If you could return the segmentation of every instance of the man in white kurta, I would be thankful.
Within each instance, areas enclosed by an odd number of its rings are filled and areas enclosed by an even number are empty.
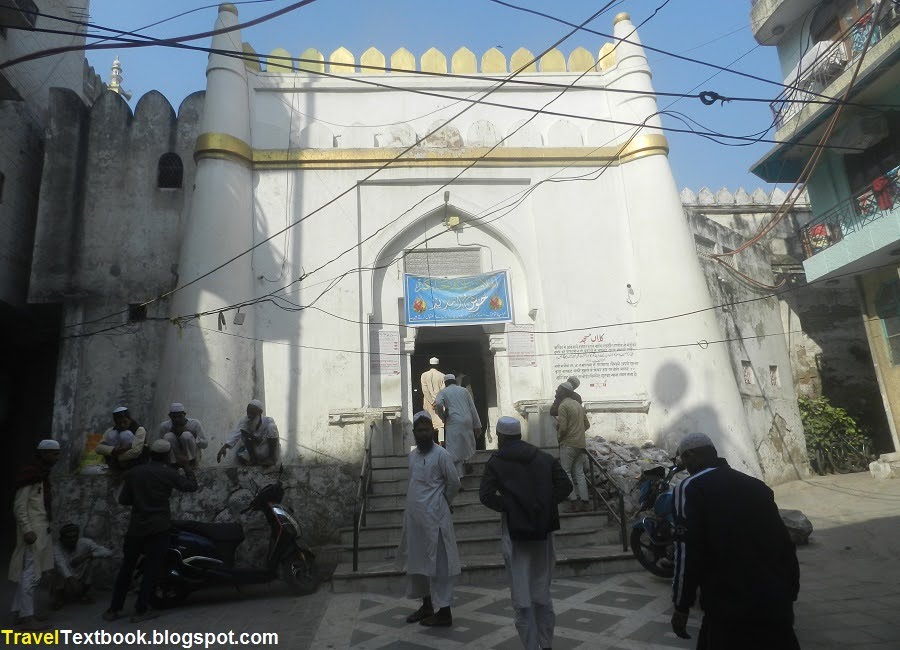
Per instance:
[[[180,464],[182,460],[186,460],[192,467],[196,467],[199,463],[201,456],[201,450],[207,448],[208,444],[201,422],[194,418],[187,417],[184,405],[180,403],[171,403],[168,418],[159,425],[157,439],[164,439],[170,442],[171,449],[169,464]]]
[[[435,400],[435,407],[438,414],[444,421],[445,431],[445,443],[447,451],[451,454],[454,464],[460,477],[464,476],[464,466],[476,453],[476,438],[480,436],[481,430],[481,423],[472,396],[468,391],[457,384],[455,376],[447,373],[444,378],[445,388],[439,392]]]
[[[404,517],[404,527],[398,554],[398,564],[404,565],[408,576],[408,597],[423,600],[422,607],[407,618],[407,622],[430,626],[452,626],[451,610],[453,583],[461,571],[450,507],[460,488],[459,477],[446,450],[433,442],[434,429],[430,415],[421,411],[414,416],[413,431],[417,446],[409,454],[409,479]]]
[[[34,616],[34,593],[43,573],[54,567],[53,543],[50,534],[50,470],[60,457],[60,447],[57,441],[48,439],[40,442],[37,447],[35,463],[24,468],[16,479],[16,489],[13,506],[17,529],[17,544],[10,561],[8,579],[18,583],[12,605],[15,623],[19,630],[38,630],[43,629]]]
[[[431,415],[434,427],[438,433],[438,443],[444,443],[444,425],[442,420],[436,413],[434,404],[436,396],[444,387],[444,378],[445,374],[438,369],[439,359],[433,356],[429,361],[431,368],[421,375],[421,386],[423,397],[423,409]]]
[[[280,455],[280,444],[279,433],[274,419],[263,415],[264,409],[263,403],[257,399],[253,399],[248,404],[246,410],[246,417],[241,418],[236,428],[229,436],[217,455],[217,463],[221,461],[227,454],[227,450],[237,446],[236,456],[240,464],[249,465],[271,466],[278,462]]]

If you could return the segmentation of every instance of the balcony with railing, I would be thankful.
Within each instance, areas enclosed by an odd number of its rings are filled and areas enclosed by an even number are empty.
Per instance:
[[[870,31],[872,35],[869,53],[889,34],[900,21],[900,9],[895,3],[883,9],[877,24],[873,25],[877,5],[873,6],[845,31],[833,40],[820,41],[811,46],[797,65],[785,79],[784,83],[788,86],[770,105],[775,122],[776,129],[780,130],[810,105],[809,101],[823,99],[817,95],[837,96],[841,88],[831,88],[843,73],[858,63]],[[878,58],[867,54],[866,64],[870,65]],[[820,104],[814,105],[813,109],[822,108]]]
[[[798,233],[806,258],[804,265],[809,282],[827,275],[855,271],[856,267],[865,268],[876,266],[880,261],[875,257],[887,255],[887,249],[894,249],[900,240],[900,165],[873,180],[868,188],[842,202],[802,227]]]
[[[12,27],[29,28],[35,26],[37,17],[38,9],[37,5],[31,0],[0,0],[0,24]]]

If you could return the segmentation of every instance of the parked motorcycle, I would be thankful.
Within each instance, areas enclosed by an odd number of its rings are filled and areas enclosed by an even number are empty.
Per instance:
[[[235,567],[235,552],[245,537],[240,523],[217,523],[173,520],[170,535],[170,545],[166,558],[165,570],[151,598],[151,605],[156,608],[172,607],[182,602],[191,592],[206,588],[267,583],[279,577],[286,582],[294,594],[301,595],[315,592],[319,579],[314,553],[299,540],[300,526],[281,504],[285,488],[279,480],[260,489],[254,485],[255,493],[248,506],[241,514],[256,510],[263,513],[269,525],[270,537],[263,567]]]
[[[640,493],[640,514],[644,514],[633,525],[630,541],[632,552],[641,565],[655,575],[667,578],[674,576],[674,498],[670,484],[672,477],[684,469],[674,464],[668,471],[662,466],[655,467],[642,473],[638,486]]]

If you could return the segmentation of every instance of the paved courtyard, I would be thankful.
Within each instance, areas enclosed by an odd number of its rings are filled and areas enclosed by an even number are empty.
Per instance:
[[[241,595],[231,590],[193,595],[187,606],[136,627],[123,620],[108,624],[99,619],[109,593],[100,593],[97,604],[69,607],[53,615],[49,622],[53,628],[91,631],[100,629],[112,632],[167,630],[171,632],[279,632],[279,647],[329,649],[518,648],[507,588],[502,584],[458,588],[454,612],[455,626],[450,629],[429,629],[405,623],[405,616],[417,605],[410,601],[380,594],[331,594],[327,583],[316,595],[292,599],[281,584],[245,589]],[[803,648],[900,648],[900,480],[876,481],[866,474],[816,478],[775,489],[780,507],[801,509],[809,515],[816,527],[811,544],[798,550],[801,567],[801,595],[797,607],[797,632]],[[557,614],[557,635],[553,648],[619,648],[638,649],[691,648],[695,642],[677,639],[669,629],[669,584],[642,571],[624,574],[556,580],[553,587]],[[4,608],[11,601],[11,582],[2,589]],[[692,633],[696,633],[699,617],[692,617]]]

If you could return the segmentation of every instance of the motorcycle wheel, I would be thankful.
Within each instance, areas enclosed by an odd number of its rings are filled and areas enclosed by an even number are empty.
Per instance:
[[[149,599],[151,607],[155,609],[169,609],[177,606],[187,599],[189,592],[185,587],[167,584],[158,584],[154,589]]]
[[[295,595],[306,595],[315,592],[319,583],[319,576],[315,558],[310,554],[298,549],[293,553],[282,560],[280,567],[281,576]]]
[[[666,549],[670,547],[652,544],[645,530],[638,528],[634,528],[631,533],[630,542],[632,553],[641,565],[654,575],[665,578],[671,578],[674,574],[674,565],[667,555]]]

